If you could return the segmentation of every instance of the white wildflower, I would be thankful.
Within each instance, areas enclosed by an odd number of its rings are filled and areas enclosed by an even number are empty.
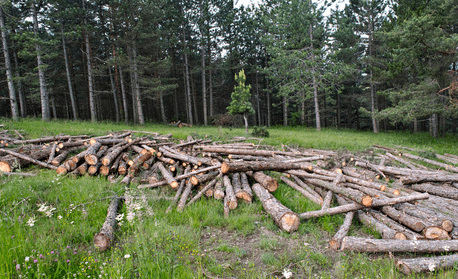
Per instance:
[[[30,258],[28,255],[26,258],[25,256],[25,262],[29,262]]]
[[[118,221],[122,221],[124,217],[124,213],[120,214],[118,214],[115,219]]]
[[[450,246],[445,245],[444,247],[443,247],[446,252],[448,252],[450,250]]]
[[[60,214],[58,217],[58,219],[62,219],[63,218]]]
[[[27,220],[27,225],[31,227],[33,227],[35,222],[36,222],[36,221],[35,217],[30,217],[28,221]]]
[[[282,273],[285,278],[287,278],[287,279],[292,277],[292,274],[291,270],[287,269],[284,269]]]
[[[130,258],[130,254],[127,254],[123,257],[126,259]]]
[[[432,263],[431,262],[428,266],[429,271],[432,272],[435,270],[436,267],[437,266]]]
[[[135,216],[135,212],[128,212],[126,219],[129,221],[127,222],[132,222],[134,220]]]

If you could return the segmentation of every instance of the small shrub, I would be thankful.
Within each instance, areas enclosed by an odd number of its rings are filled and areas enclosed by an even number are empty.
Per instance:
[[[239,115],[221,114],[220,114],[213,116],[211,119],[211,123],[216,126],[227,127],[243,126],[243,120],[241,116]]]
[[[253,127],[252,135],[258,137],[268,137],[270,136],[268,131],[266,127],[255,127],[257,126]]]

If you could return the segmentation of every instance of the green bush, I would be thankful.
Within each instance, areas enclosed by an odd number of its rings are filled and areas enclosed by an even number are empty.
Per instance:
[[[257,126],[253,127],[252,135],[258,137],[269,137],[269,132],[268,132],[266,127],[255,127]]]

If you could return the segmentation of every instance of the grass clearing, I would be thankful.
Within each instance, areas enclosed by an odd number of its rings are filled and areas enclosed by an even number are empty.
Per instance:
[[[405,278],[395,268],[392,260],[386,255],[358,254],[330,251],[326,246],[329,239],[338,229],[343,221],[343,216],[328,216],[301,222],[298,231],[289,234],[281,232],[264,210],[259,202],[248,204],[243,203],[224,220],[222,202],[203,198],[179,213],[175,211],[164,214],[171,201],[160,198],[173,196],[175,191],[165,188],[137,190],[135,183],[127,188],[121,185],[109,183],[105,178],[84,176],[76,178],[56,175],[54,171],[43,170],[33,166],[22,171],[37,173],[37,177],[0,176],[0,278],[89,278],[182,278],[230,277],[245,278],[280,278],[284,269],[290,269],[295,278]],[[330,130],[326,129],[319,133],[312,129],[275,127],[268,129],[271,137],[253,142],[278,146],[347,150],[365,150],[376,144],[392,147],[400,145],[432,152],[457,154],[458,139],[449,134],[446,138],[434,139],[425,134],[413,135],[405,133],[378,133]],[[64,133],[74,135],[103,135],[110,131],[135,130],[150,132],[173,133],[174,137],[184,139],[192,133],[218,141],[235,136],[244,136],[244,130],[212,127],[177,128],[170,126],[151,124],[143,126],[118,125],[111,123],[99,123],[64,121],[52,121],[48,123],[32,119],[15,122],[4,120],[5,129],[19,130],[30,139]],[[96,251],[92,243],[93,236],[101,228],[112,193],[137,197],[130,202],[124,203],[120,212],[122,224],[116,232],[116,241],[113,248],[103,253]],[[281,182],[274,196],[297,213],[318,208],[299,193]],[[454,269],[421,276],[425,278],[454,278],[456,273]],[[373,231],[366,229],[355,221],[350,235],[374,235]]]

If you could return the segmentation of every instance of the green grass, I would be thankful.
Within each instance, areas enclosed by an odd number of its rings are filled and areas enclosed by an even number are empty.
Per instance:
[[[0,278],[70,278],[121,278],[198,278],[217,277],[262,278],[282,277],[281,272],[288,266],[298,278],[404,278],[394,267],[393,261],[384,255],[352,254],[330,251],[326,248],[327,240],[336,232],[343,221],[343,216],[328,216],[302,222],[297,231],[290,234],[282,233],[256,200],[253,204],[240,203],[237,209],[231,212],[228,219],[224,219],[222,202],[203,198],[181,212],[164,213],[171,202],[157,197],[174,196],[174,191],[167,188],[138,190],[134,184],[126,189],[123,185],[109,183],[105,178],[83,176],[76,178],[56,175],[54,171],[30,167],[25,170],[37,173],[36,177],[0,176]],[[407,133],[373,133],[326,129],[318,133],[314,129],[277,127],[268,129],[270,137],[254,143],[282,146],[359,151],[365,150],[376,144],[392,147],[400,145],[432,152],[457,154],[458,139],[452,135],[439,139],[432,139],[426,134],[411,135]],[[64,133],[72,135],[104,135],[112,131],[135,130],[166,134],[171,133],[177,138],[184,139],[191,134],[209,138],[215,141],[229,139],[234,136],[245,136],[244,129],[234,129],[211,127],[178,128],[164,125],[150,124],[143,126],[118,125],[111,123],[99,123],[64,121],[52,121],[48,123],[33,119],[27,119],[16,122],[6,120],[0,121],[9,130],[19,130],[30,139]],[[113,248],[105,252],[99,252],[94,248],[92,240],[104,221],[112,194],[136,196],[133,201],[136,205],[124,203],[121,208],[122,224],[116,232]],[[319,209],[299,193],[281,182],[274,196],[297,213]],[[454,270],[445,270],[424,277],[452,278],[456,275]],[[373,233],[356,223],[350,234]],[[37,211],[43,205],[52,215]],[[132,222],[127,221],[128,213],[136,214]]]

